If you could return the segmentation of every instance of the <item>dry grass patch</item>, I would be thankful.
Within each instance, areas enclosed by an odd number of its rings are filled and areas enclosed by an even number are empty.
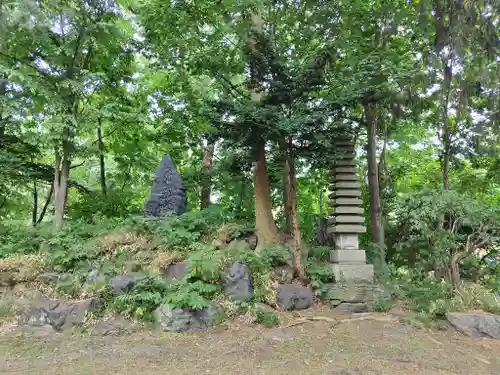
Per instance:
[[[16,254],[0,260],[0,286],[11,286],[25,282],[34,281],[39,275],[45,271],[49,263],[47,258],[41,254],[32,254],[26,255],[20,254]]]
[[[140,235],[134,232],[114,232],[108,234],[101,238],[100,243],[103,249],[109,254],[115,255],[118,250],[122,250],[126,249],[134,253],[139,251],[150,250],[153,246],[149,238],[143,235]]]
[[[159,272],[165,272],[170,265],[184,261],[186,258],[185,254],[177,251],[167,252],[169,251],[161,251],[156,254],[149,267],[152,271]]]

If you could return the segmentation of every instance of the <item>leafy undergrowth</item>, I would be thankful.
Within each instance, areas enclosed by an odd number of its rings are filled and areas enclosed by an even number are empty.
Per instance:
[[[236,221],[215,206],[203,211],[157,219],[134,216],[121,220],[96,217],[91,221],[81,219],[68,221],[62,230],[54,234],[50,227],[28,228],[11,223],[1,228],[7,240],[0,244],[0,275],[7,275],[12,280],[0,280],[1,284],[31,283],[38,288],[48,288],[47,283],[41,284],[38,277],[43,273],[52,272],[62,275],[53,286],[57,294],[71,298],[101,297],[105,302],[105,309],[139,320],[152,321],[154,310],[162,303],[168,303],[173,306],[190,309],[201,309],[209,306],[212,301],[216,301],[224,308],[226,316],[231,317],[241,314],[248,314],[251,320],[264,325],[277,325],[271,313],[258,312],[254,305],[258,303],[275,306],[275,290],[279,281],[277,270],[293,270],[293,258],[290,246],[282,245],[268,246],[258,253],[252,251],[244,239],[253,234],[253,229],[248,223]],[[250,302],[232,302],[222,291],[227,268],[236,260],[245,260],[253,277],[254,297]],[[106,281],[98,282],[90,286],[85,285],[86,276],[93,270],[99,270],[108,278],[130,272],[140,272],[146,275],[130,292],[114,297]],[[312,248],[306,263],[313,285],[320,295],[324,284],[333,280],[325,261],[329,251],[324,248]],[[187,260],[189,272],[182,280],[167,282],[164,275],[169,266]],[[293,277],[293,271],[286,272]]]
[[[168,303],[175,307],[198,309],[208,307],[213,300],[224,308],[225,316],[230,318],[242,314],[248,316],[248,321],[270,326],[278,324],[272,313],[255,307],[261,304],[276,306],[275,291],[279,282],[290,282],[293,277],[293,251],[287,244],[268,246],[258,253],[253,251],[244,239],[253,234],[253,229],[248,223],[236,221],[216,207],[199,212],[191,212],[181,216],[156,219],[134,216],[120,220],[95,217],[92,222],[80,220],[69,221],[62,231],[55,234],[46,226],[38,229],[22,227],[13,223],[1,229],[8,240],[0,243],[0,285],[9,286],[21,283],[30,283],[39,289],[71,298],[101,297],[105,302],[105,310],[119,313],[128,317],[144,321],[152,321],[154,309],[163,303]],[[500,302],[495,295],[479,284],[464,284],[455,292],[448,284],[425,277],[420,273],[399,268],[393,269],[388,284],[393,296],[375,302],[373,309],[379,311],[389,311],[397,300],[405,300],[407,308],[417,313],[415,319],[428,324],[441,321],[449,311],[481,310],[500,314]],[[224,295],[223,286],[228,266],[236,260],[245,260],[253,275],[254,299],[244,302],[235,302]],[[304,259],[309,278],[317,296],[321,297],[327,291],[327,284],[334,282],[328,263],[329,247],[312,247]],[[140,272],[146,275],[130,292],[114,297],[105,281],[88,286],[84,281],[91,270],[99,270],[108,278],[130,272]],[[164,276],[169,266],[184,261],[188,263],[188,274],[181,280],[167,282]],[[52,272],[62,275],[54,286],[40,281],[40,274]]]
[[[392,293],[392,299],[377,301],[375,308],[379,311],[389,311],[396,300],[405,301],[406,308],[417,313],[409,320],[425,326],[431,326],[437,328],[446,327],[443,323],[446,318],[446,313],[451,312],[483,311],[489,313],[500,314],[500,297],[482,284],[463,281],[455,291],[450,284],[442,280],[436,280],[424,275],[420,272],[401,268],[393,271],[389,287]]]

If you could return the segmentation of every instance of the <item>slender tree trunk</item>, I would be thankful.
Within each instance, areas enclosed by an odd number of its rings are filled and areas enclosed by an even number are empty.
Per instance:
[[[368,166],[368,183],[370,199],[370,217],[372,240],[373,243],[378,245],[380,267],[385,266],[385,244],[383,220],[382,206],[381,204],[378,172],[377,157],[377,129],[376,108],[371,104],[365,104],[364,106],[367,125],[368,137],[368,148],[367,152]]]
[[[54,205],[55,209],[54,224],[55,229],[58,230],[62,228],[64,220],[64,215],[67,197],[68,183],[69,178],[70,162],[65,152],[63,157],[58,153],[56,153],[56,158],[54,180]]]
[[[37,221],[37,225],[41,223],[45,215],[53,195],[54,189],[54,184],[51,184],[51,186],[44,205],[41,212],[39,217]]]
[[[100,182],[102,193],[105,197],[107,193],[106,179],[105,168],[105,155],[104,144],[102,138],[102,119],[103,118],[99,117],[98,122],[97,134],[98,140],[99,155],[100,165]]]
[[[202,175],[202,184],[201,189],[200,206],[202,210],[210,205],[211,187],[211,172],[212,168],[215,145],[216,144],[212,142],[208,142],[204,152],[203,164]]]
[[[284,159],[283,178],[283,201],[285,224],[285,229],[288,233],[292,228],[292,211],[291,207],[292,203],[291,201],[291,197],[288,193],[290,189],[289,182],[290,174],[288,162],[287,149],[287,143],[285,138],[282,138],[279,143],[280,152]]]
[[[444,76],[442,94],[443,92],[444,97],[441,110],[442,116],[442,139],[443,147],[442,158],[443,186],[444,190],[449,190],[449,175],[450,169],[451,147],[451,134],[448,121],[448,110],[449,100],[451,88],[452,72],[452,68],[447,62],[443,60],[444,70]]]
[[[287,199],[290,203],[292,230],[294,237],[295,248],[294,253],[294,263],[296,272],[299,279],[303,285],[307,285],[309,281],[304,266],[302,256],[302,244],[301,233],[297,214],[296,179],[290,147],[287,147],[286,154],[285,170],[287,178]]]
[[[35,180],[33,183],[33,201],[32,220],[32,225],[35,227],[37,224],[38,210],[38,193],[37,184]]]
[[[265,148],[265,141],[261,139],[256,142],[255,147],[256,158],[255,167],[254,185],[255,201],[256,227],[256,232],[258,239],[259,246],[258,249],[261,250],[263,245],[277,243],[279,240],[278,230],[273,216],[270,201],[270,197],[268,175]]]

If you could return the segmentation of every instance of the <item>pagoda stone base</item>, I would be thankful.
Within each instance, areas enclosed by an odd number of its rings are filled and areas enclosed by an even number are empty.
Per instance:
[[[330,250],[330,259],[333,263],[344,264],[366,264],[366,254],[364,250],[355,250],[351,249],[349,250]]]
[[[322,299],[334,309],[341,312],[348,313],[359,313],[372,310],[374,304],[378,301],[382,299],[390,298],[390,292],[381,285],[374,284],[371,282],[354,282],[337,282],[333,284],[325,284],[326,292]]]
[[[335,263],[331,265],[331,269],[334,276],[336,282],[348,281],[357,282],[363,282],[374,283],[374,269],[373,265],[369,264],[363,264]]]

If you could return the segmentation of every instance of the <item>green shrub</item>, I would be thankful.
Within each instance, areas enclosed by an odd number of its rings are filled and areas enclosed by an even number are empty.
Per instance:
[[[279,326],[280,322],[278,316],[274,313],[272,312],[258,311],[256,313],[256,318],[254,322],[255,323],[260,324],[268,328],[271,328]]]
[[[130,317],[134,317],[140,320],[149,321],[153,321],[153,313],[156,308],[165,301],[166,295],[168,294],[169,288],[167,284],[163,279],[154,277],[146,277],[138,282],[134,287],[133,290],[128,293],[121,294],[112,299],[109,304],[111,308],[117,312]]]
[[[309,260],[306,264],[306,271],[310,281],[311,285],[315,291],[315,294],[320,297],[326,293],[327,289],[325,284],[334,282],[334,276],[332,272],[331,267],[328,263],[324,262],[318,262],[313,260]]]
[[[386,312],[390,310],[394,306],[394,302],[392,299],[388,298],[382,298],[378,300],[373,304],[372,309],[377,312]]]
[[[265,247],[262,251],[261,255],[263,262],[264,262],[271,267],[283,266],[288,265],[293,265],[294,262],[292,250],[288,246],[280,245],[270,245]]]

